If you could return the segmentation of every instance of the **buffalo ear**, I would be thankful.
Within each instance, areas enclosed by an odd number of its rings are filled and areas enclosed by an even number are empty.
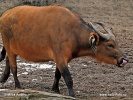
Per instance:
[[[97,49],[96,45],[99,43],[99,37],[97,33],[93,32],[91,33],[90,34],[89,43],[93,51],[96,51]]]
[[[115,35],[115,31],[113,27],[109,29],[112,31],[113,35]]]

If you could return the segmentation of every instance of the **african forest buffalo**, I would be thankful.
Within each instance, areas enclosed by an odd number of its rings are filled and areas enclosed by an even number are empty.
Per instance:
[[[120,66],[124,66],[128,61],[125,55],[122,53],[117,44],[115,37],[110,29],[103,23],[99,22],[95,23],[102,26],[105,32],[101,32],[96,28],[94,23],[87,23],[77,14],[62,6],[58,5],[53,5],[49,6],[42,7],[28,6],[20,6],[6,11],[0,18],[0,33],[1,33],[4,46],[1,54],[1,61],[4,57],[6,52],[6,67],[0,81],[4,82],[8,79],[10,72],[10,68],[13,75],[15,82],[15,88],[21,88],[20,83],[17,76],[17,69],[16,58],[18,55],[25,59],[29,61],[38,62],[54,61],[56,64],[55,78],[52,90],[59,93],[59,81],[62,75],[64,79],[69,91],[69,96],[75,96],[73,89],[73,82],[72,78],[68,69],[68,62],[77,57],[85,56],[89,56],[103,62]]]

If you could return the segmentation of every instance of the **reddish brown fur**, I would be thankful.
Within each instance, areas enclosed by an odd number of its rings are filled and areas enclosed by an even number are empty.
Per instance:
[[[25,6],[17,7],[6,12],[1,18],[2,29],[1,30],[3,41],[8,55],[10,55],[9,53],[11,52],[16,55],[18,55],[18,54],[22,57],[30,61],[38,62],[38,61],[42,62],[43,61],[52,60],[56,61],[57,57],[55,56],[63,55],[68,57],[63,57],[69,59],[73,58],[71,56],[74,51],[76,45],[78,46],[75,34],[72,33],[75,31],[79,33],[77,29],[80,28],[81,30],[82,26],[78,23],[80,23],[80,17],[74,13],[72,13],[67,9],[61,6],[52,5],[54,6],[42,7],[37,7]],[[87,39],[89,38],[89,34],[84,34],[87,35]],[[8,43],[7,41],[5,44],[6,39],[4,38],[8,38]],[[63,50],[60,51],[60,47],[61,45]],[[5,34],[7,34],[10,36],[5,36]],[[58,53],[62,53],[63,54],[58,54]],[[83,31],[87,31],[85,30],[83,29]],[[64,15],[66,16],[61,16]],[[80,33],[83,34],[85,33]]]

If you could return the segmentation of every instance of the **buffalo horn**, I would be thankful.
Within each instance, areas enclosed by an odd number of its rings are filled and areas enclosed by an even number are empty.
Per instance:
[[[89,23],[90,25],[98,35],[104,39],[109,40],[109,36],[108,35],[110,34],[104,34],[98,30],[97,29],[91,22]]]
[[[108,34],[112,35],[112,32],[111,31],[104,23],[100,22],[94,22],[97,24],[101,25]]]

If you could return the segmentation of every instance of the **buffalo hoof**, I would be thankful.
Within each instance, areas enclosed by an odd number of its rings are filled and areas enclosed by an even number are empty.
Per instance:
[[[59,93],[60,95],[60,91],[59,88],[52,88],[52,91],[56,92],[54,93]]]
[[[70,89],[69,92],[69,96],[74,97],[75,97],[75,95],[73,89]]]
[[[1,77],[0,79],[0,83],[5,83],[7,81],[5,79]]]

